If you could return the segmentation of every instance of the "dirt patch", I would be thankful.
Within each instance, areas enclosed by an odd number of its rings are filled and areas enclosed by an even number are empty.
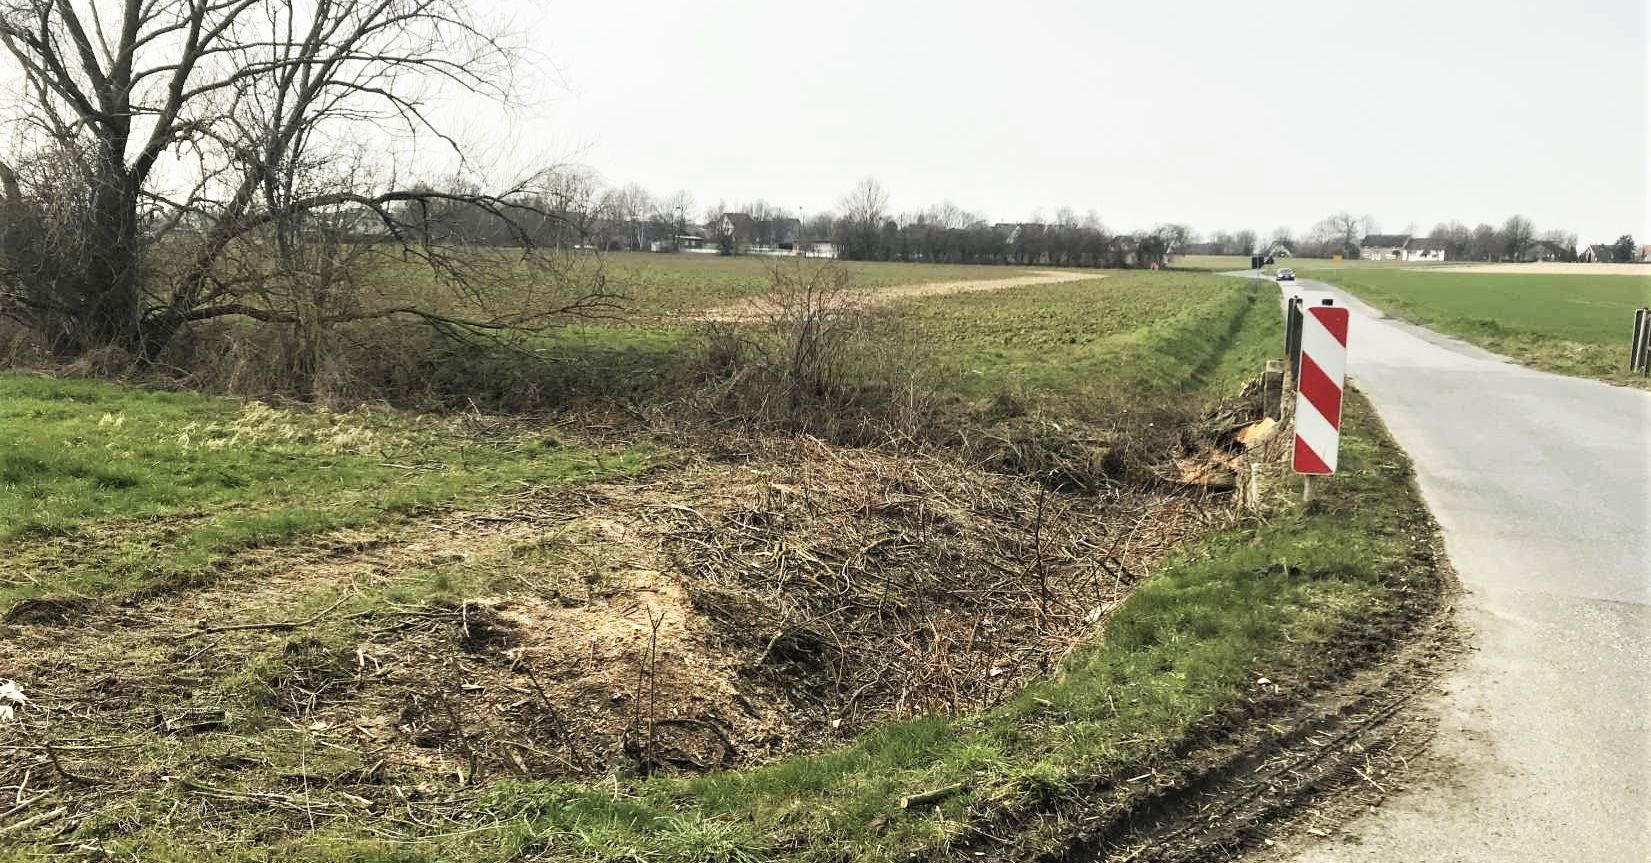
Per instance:
[[[35,741],[53,739],[68,771],[98,781],[58,789],[96,809],[185,776],[217,795],[229,784],[281,795],[293,775],[373,801],[408,787],[472,784],[501,777],[564,778],[747,766],[834,744],[885,718],[989,707],[1052,669],[1181,538],[1228,522],[1229,509],[1172,492],[1069,495],[940,459],[836,448],[808,439],[732,442],[643,477],[555,492],[525,491],[500,511],[444,514],[241,553],[208,581],[122,602],[37,601],[0,625],[0,678],[16,679],[32,699],[24,715]],[[0,766],[0,784],[60,784],[48,752],[12,730],[0,729],[0,745],[19,755]]]
[[[983,291],[992,291],[1024,286],[1045,285],[1105,278],[1105,273],[1064,270],[1035,271],[1030,275],[994,279],[923,283],[886,287],[860,294],[851,302],[854,307],[867,308],[898,301],[924,297]],[[760,300],[748,299],[743,301],[713,308],[694,315],[697,319],[710,322],[741,323],[760,321],[768,316]]]
[[[96,603],[87,598],[71,596],[49,596],[20,600],[0,617],[0,623],[11,624],[58,624],[70,622],[91,610]]]

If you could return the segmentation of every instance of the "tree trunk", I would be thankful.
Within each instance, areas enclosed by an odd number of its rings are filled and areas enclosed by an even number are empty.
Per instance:
[[[137,189],[125,168],[116,160],[106,160],[95,176],[80,252],[84,262],[69,307],[73,318],[65,347],[72,351],[111,346],[135,352],[140,348],[141,276],[142,260],[137,219]]]

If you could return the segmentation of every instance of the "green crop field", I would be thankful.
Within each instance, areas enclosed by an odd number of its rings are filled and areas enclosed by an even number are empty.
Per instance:
[[[603,267],[612,285],[627,297],[634,308],[645,313],[680,314],[763,293],[769,285],[768,266],[818,265],[818,260],[800,261],[796,258],[691,254],[612,253],[603,256]],[[841,265],[848,270],[858,288],[869,290],[897,285],[974,280],[1002,279],[1026,274],[1026,269],[992,266],[843,261]]]
[[[1101,279],[918,300],[891,307],[890,314],[923,335],[944,361],[961,371],[954,384],[964,394],[986,397],[1032,393],[1133,398],[1152,393],[1179,392],[1192,400],[1257,373],[1264,360],[1262,335],[1273,322],[1255,287],[1209,275],[1172,272],[1122,271]]]
[[[1174,258],[1171,262],[1173,268],[1217,272],[1221,272],[1248,269],[1250,265],[1249,257],[1234,255],[1182,255]]]
[[[1535,367],[1564,374],[1643,385],[1644,378],[1627,374],[1627,350],[1634,309],[1651,303],[1651,277],[1628,275],[1538,275],[1458,272],[1390,267],[1339,268],[1304,264],[1296,266],[1300,274],[1334,283],[1388,314],[1456,336]]]

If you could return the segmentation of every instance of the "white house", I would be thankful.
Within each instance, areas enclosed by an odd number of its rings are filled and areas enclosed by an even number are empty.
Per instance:
[[[1374,235],[1367,235],[1360,241],[1359,248],[1360,258],[1367,260],[1403,260],[1405,245],[1411,240],[1410,235]]]
[[[1406,244],[1404,251],[1404,260],[1411,261],[1446,261],[1446,248],[1443,240],[1428,238],[1418,238],[1412,237]]]
[[[1366,235],[1359,245],[1360,258],[1367,260],[1427,261],[1445,261],[1447,256],[1444,241],[1435,239],[1402,234],[1398,235]]]

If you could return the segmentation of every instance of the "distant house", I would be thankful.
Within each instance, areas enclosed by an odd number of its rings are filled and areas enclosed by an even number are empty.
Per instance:
[[[1405,246],[1411,240],[1411,235],[1387,235],[1373,234],[1364,236],[1359,245],[1360,258],[1367,260],[1404,260]]]
[[[1559,244],[1550,241],[1538,240],[1531,243],[1519,257],[1519,261],[1534,262],[1544,262],[1563,261],[1571,257],[1571,250]]]
[[[1651,245],[1643,245],[1638,248],[1637,258],[1639,262],[1644,262],[1651,261]]]
[[[1396,235],[1373,235],[1365,235],[1359,245],[1359,257],[1366,260],[1429,261],[1445,261],[1447,256],[1445,243],[1441,240],[1404,234]]]
[[[802,232],[802,221],[796,218],[776,218],[776,219],[753,220],[753,246],[760,248],[793,251]]]
[[[793,251],[802,232],[802,220],[794,218],[756,219],[746,213],[724,213],[715,225],[717,236],[730,238],[734,246],[740,250]]]
[[[1404,260],[1411,261],[1445,261],[1447,255],[1445,242],[1441,239],[1412,237],[1405,245],[1404,254]]]
[[[741,248],[749,246],[752,242],[756,231],[756,223],[748,213],[724,213],[719,220],[717,227],[718,236],[731,238],[734,245]]]
[[[1266,258],[1294,257],[1294,252],[1291,246],[1288,242],[1281,240],[1274,240],[1266,249],[1263,254]]]
[[[1615,246],[1604,244],[1595,244],[1587,247],[1578,257],[1579,261],[1585,263],[1618,263]]]

